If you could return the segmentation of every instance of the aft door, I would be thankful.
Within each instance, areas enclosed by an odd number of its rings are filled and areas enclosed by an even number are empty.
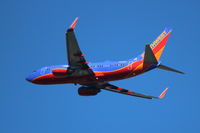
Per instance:
[[[129,61],[128,66],[128,70],[132,71],[130,70],[132,70],[132,65],[133,61]]]

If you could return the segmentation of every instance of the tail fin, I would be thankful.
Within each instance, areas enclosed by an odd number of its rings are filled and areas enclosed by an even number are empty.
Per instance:
[[[172,33],[172,28],[165,28],[165,29],[157,38],[151,45],[150,43],[150,47],[151,47],[154,54],[157,60],[158,62],[160,58],[160,56],[161,56],[166,44],[168,40],[168,36],[169,38],[171,31]]]
[[[157,66],[158,62],[150,46],[151,45],[146,45],[145,50],[144,57],[144,61],[143,65],[147,65],[156,64]]]
[[[169,71],[174,72],[181,74],[185,74],[184,73],[178,70],[176,70],[172,68],[168,67],[158,63],[158,62],[154,54],[152,49],[151,49],[150,45],[146,45],[145,49],[144,58],[143,64],[143,68],[147,68],[152,65],[156,65],[157,68]]]

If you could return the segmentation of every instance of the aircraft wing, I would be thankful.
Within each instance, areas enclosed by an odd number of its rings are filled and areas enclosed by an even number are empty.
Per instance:
[[[162,93],[161,93],[159,97],[150,96],[138,93],[128,90],[118,87],[108,83],[104,84],[101,86],[102,89],[110,91],[119,93],[127,95],[131,95],[132,96],[144,98],[151,99],[160,99],[164,97],[168,89],[167,87]]]
[[[78,18],[76,18],[69,28],[66,33],[66,43],[68,59],[69,69],[68,67],[68,72],[72,74],[70,75],[77,76],[85,76],[89,75],[93,76],[94,74],[93,72],[87,64],[88,64],[84,57],[85,56],[81,51],[78,44],[76,37],[74,33],[74,29],[78,20]]]

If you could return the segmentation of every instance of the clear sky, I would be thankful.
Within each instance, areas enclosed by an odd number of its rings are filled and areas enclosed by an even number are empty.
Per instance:
[[[98,1],[90,0],[10,0],[0,0],[0,59],[1,63],[0,70],[1,75],[0,80],[1,85],[0,90],[0,132],[3,133],[98,133],[120,133],[124,132],[129,133],[167,133],[171,132],[182,133],[197,133],[200,129],[200,108],[199,67],[200,63],[199,60],[200,2],[197,0],[169,0],[165,1],[157,0],[125,0],[121,1],[113,0],[102,0]],[[35,69],[45,66],[60,64],[66,64],[67,60],[65,45],[65,31],[77,15],[80,18],[75,31],[81,48],[86,57],[89,62],[95,62],[109,60],[125,60],[138,55],[143,51],[145,45],[150,43],[163,31],[165,27],[172,27],[173,31],[161,58],[162,63],[185,72],[186,74],[182,75],[161,70],[154,70],[140,76],[121,81],[112,82],[113,84],[138,92],[156,96],[160,94],[166,86],[170,88],[165,98],[161,100],[149,100],[103,91],[98,95],[94,97],[82,97],[78,96],[77,91],[78,86],[70,85],[49,85],[45,86],[35,85],[25,81],[25,77]]]

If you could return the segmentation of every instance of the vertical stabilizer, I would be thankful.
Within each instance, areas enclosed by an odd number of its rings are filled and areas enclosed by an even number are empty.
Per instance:
[[[168,40],[168,36],[169,38],[171,31],[172,33],[172,29],[170,28],[165,28],[165,29],[156,39],[150,46],[151,47],[154,54],[157,60],[157,62],[160,58],[160,56],[161,56],[166,44]]]
[[[165,28],[165,30],[158,36],[154,42],[150,44],[150,46],[154,54],[157,61],[159,61],[160,58],[167,42],[168,40],[168,36],[169,38],[171,31],[172,33],[172,29],[170,28]],[[141,56],[144,57],[144,53],[142,53]]]
[[[145,49],[144,58],[144,65],[147,65],[158,64],[158,62],[150,46],[151,45],[146,45]]]

